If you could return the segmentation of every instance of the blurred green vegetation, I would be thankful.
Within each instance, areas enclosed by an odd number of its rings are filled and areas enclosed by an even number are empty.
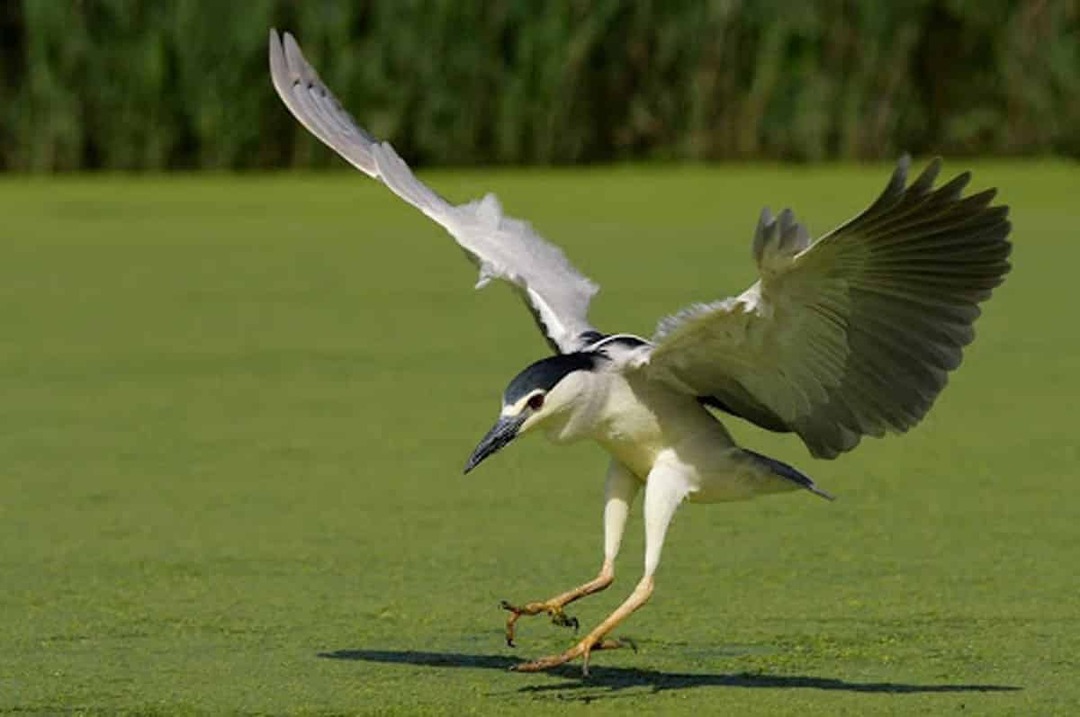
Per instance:
[[[284,112],[270,88],[266,67],[266,34],[271,25],[293,31],[327,82],[376,134],[389,138],[407,158],[422,164],[540,164],[634,160],[778,159],[799,161],[890,158],[901,152],[1009,155],[1080,155],[1080,0],[910,0],[888,3],[871,0],[673,2],[609,0],[383,1],[215,0],[5,0],[0,6],[0,169],[42,171],[85,169],[250,168],[321,164],[331,161]]]

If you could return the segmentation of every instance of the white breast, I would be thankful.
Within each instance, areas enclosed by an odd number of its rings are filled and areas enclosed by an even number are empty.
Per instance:
[[[593,427],[592,437],[643,481],[658,458],[666,452],[677,452],[687,461],[706,469],[706,463],[713,463],[734,445],[730,436],[724,428],[695,398],[675,391],[664,385],[635,375],[607,374],[606,399]]]

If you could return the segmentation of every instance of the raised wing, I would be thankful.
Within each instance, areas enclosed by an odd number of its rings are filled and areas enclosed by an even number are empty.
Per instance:
[[[752,245],[761,278],[743,294],[720,302],[692,306],[660,322],[644,371],[708,402],[771,430],[797,432],[815,456],[831,458],[856,446],[862,436],[906,431],[923,417],[962,358],[962,349],[974,339],[972,324],[980,312],[977,304],[987,299],[1009,270],[1008,207],[991,205],[995,189],[962,198],[968,172],[933,190],[941,160],[934,160],[910,186],[906,186],[909,159],[903,158],[883,193],[868,209],[811,245],[806,231],[787,209],[776,219],[764,210]]]
[[[480,270],[478,289],[493,278],[503,279],[514,285],[525,300],[553,349],[565,353],[583,348],[597,333],[587,320],[588,305],[599,288],[574,268],[559,248],[541,238],[527,222],[504,216],[497,198],[490,193],[481,200],[453,206],[417,178],[388,142],[379,142],[348,114],[305,59],[292,35],[285,32],[282,39],[272,28],[269,39],[270,70],[274,88],[290,111],[312,134],[362,172],[382,181],[389,189],[446,229]]]

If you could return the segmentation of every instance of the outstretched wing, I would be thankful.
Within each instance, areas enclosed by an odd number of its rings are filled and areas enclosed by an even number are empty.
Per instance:
[[[963,347],[972,341],[979,303],[987,299],[1009,270],[1008,207],[991,205],[995,189],[961,197],[970,175],[966,172],[934,190],[941,160],[935,159],[913,183],[907,186],[908,157],[904,157],[878,200],[862,213],[810,245],[808,234],[787,209],[776,219],[764,210],[752,245],[761,278],[743,294],[719,302],[692,306],[660,322],[644,371],[708,402],[771,430],[797,432],[815,456],[831,458],[856,446],[862,436],[907,431],[923,417],[947,382],[947,374],[961,363]]]
[[[421,182],[387,142],[380,142],[355,122],[308,64],[294,38],[286,32],[281,39],[273,28],[268,41],[272,84],[289,110],[312,134],[362,172],[383,182],[389,189],[446,229],[480,269],[479,288],[493,278],[506,279],[522,294],[553,349],[565,353],[583,348],[596,333],[587,318],[588,305],[598,287],[574,268],[559,248],[541,238],[527,222],[504,216],[497,198],[490,193],[481,200],[454,206]]]

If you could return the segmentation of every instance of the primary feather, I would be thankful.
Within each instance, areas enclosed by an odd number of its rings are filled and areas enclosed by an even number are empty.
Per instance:
[[[809,246],[809,235],[786,209],[777,220],[764,211],[752,245],[761,278],[742,295],[717,302],[692,306],[660,321],[644,371],[771,430],[797,432],[816,457],[833,457],[856,446],[861,436],[906,431],[924,416],[974,336],[972,326],[982,303],[1009,270],[1007,206],[991,206],[993,189],[962,198],[969,177],[966,173],[933,190],[941,160],[934,160],[914,182],[907,186],[908,158],[902,159],[884,192],[868,209]]]
[[[497,199],[490,193],[480,200],[454,206],[418,179],[389,143],[381,142],[359,126],[320,79],[289,32],[280,37],[275,30],[270,30],[269,57],[273,86],[289,110],[310,132],[359,170],[383,182],[390,190],[446,229],[480,270],[478,288],[493,278],[509,281],[523,297],[553,348],[564,353],[581,349],[596,332],[587,319],[589,303],[599,288],[572,266],[561,249],[542,239],[527,222],[505,216]]]

